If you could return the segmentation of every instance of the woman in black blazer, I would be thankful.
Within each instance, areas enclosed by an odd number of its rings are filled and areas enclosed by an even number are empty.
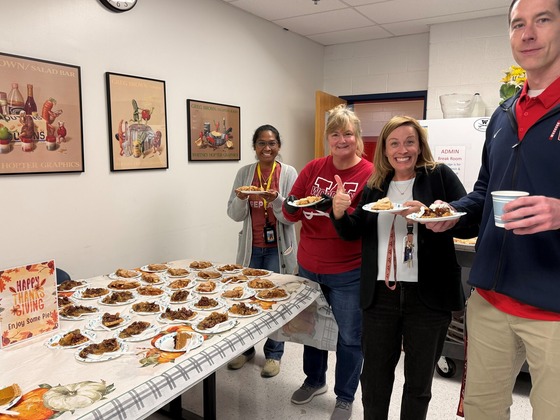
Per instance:
[[[362,239],[361,306],[363,311],[362,344],[364,363],[361,379],[364,419],[387,419],[394,378],[394,371],[403,348],[405,355],[404,367],[405,381],[401,406],[401,420],[426,419],[430,397],[434,369],[441,355],[452,312],[464,308],[464,298],[461,281],[461,269],[456,260],[453,237],[469,238],[477,235],[478,227],[436,233],[406,218],[408,214],[416,213],[438,200],[449,202],[464,196],[466,192],[458,178],[450,168],[434,161],[427,140],[426,132],[414,118],[398,116],[391,119],[383,128],[379,137],[374,158],[375,170],[364,189],[360,205],[350,216],[346,211],[349,198],[339,186],[337,195],[333,199],[331,218],[340,237],[346,240]],[[395,207],[402,206],[409,209],[372,212],[361,208],[367,203],[373,203],[387,197]]]

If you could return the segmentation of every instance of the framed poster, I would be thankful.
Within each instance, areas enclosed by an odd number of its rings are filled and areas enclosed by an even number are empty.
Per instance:
[[[75,172],[84,172],[83,135],[81,103],[80,67],[61,63],[0,53],[0,175]]]
[[[188,161],[219,161],[240,160],[240,107],[188,99],[187,104],[188,136]]]
[[[107,98],[109,118],[110,158],[112,171],[119,171],[149,169],[168,169],[168,143],[167,134],[165,81],[112,73],[106,73]]]

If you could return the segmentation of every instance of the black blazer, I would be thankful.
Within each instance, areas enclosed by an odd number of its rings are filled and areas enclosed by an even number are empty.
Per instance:
[[[478,235],[478,225],[454,229],[441,233],[435,233],[419,223],[414,225],[418,232],[417,250],[418,258],[418,285],[419,296],[423,303],[433,310],[454,311],[464,308],[464,295],[461,282],[461,269],[456,259],[453,237],[470,238]],[[340,237],[345,240],[362,239],[361,292],[361,308],[368,309],[373,303],[378,271],[378,259],[377,214],[363,210],[362,206],[385,197],[394,174],[390,174],[382,185],[382,191],[365,187],[359,205],[351,215],[346,214],[339,220],[335,220],[331,212],[331,219]],[[466,192],[458,178],[448,166],[439,163],[433,170],[417,169],[413,190],[413,198],[428,206],[438,199],[449,202],[464,196]]]

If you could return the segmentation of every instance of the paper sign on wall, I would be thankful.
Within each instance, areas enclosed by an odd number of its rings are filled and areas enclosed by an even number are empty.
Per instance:
[[[6,347],[52,331],[59,328],[55,266],[54,259],[50,261],[12,268],[0,271],[0,323],[2,335],[2,347]]]
[[[434,149],[434,159],[438,162],[444,163],[452,169],[462,183],[465,184],[465,162],[466,150],[465,146],[455,145],[444,146],[438,145],[433,147]]]

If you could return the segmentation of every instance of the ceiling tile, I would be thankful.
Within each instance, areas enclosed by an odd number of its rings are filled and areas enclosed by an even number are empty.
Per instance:
[[[309,15],[273,21],[279,25],[299,34],[306,36],[317,34],[326,33],[341,30],[348,30],[361,27],[370,26],[374,23],[352,9],[343,9],[334,11],[326,12],[313,15]]]

